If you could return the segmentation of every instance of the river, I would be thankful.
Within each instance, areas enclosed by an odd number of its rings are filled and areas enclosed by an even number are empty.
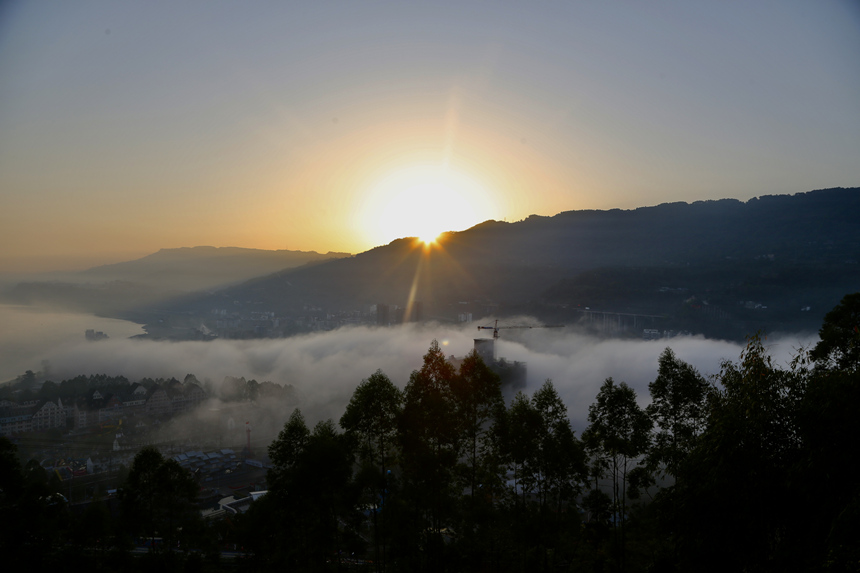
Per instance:
[[[7,305],[0,304],[0,383],[13,379],[27,370],[44,371],[44,361],[55,351],[69,345],[78,344],[85,340],[85,330],[90,329],[103,332],[112,338],[126,338],[144,333],[142,326],[128,321],[101,317],[90,314],[68,312],[29,306]]]

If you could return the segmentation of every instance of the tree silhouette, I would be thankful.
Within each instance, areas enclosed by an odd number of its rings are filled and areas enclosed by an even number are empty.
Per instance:
[[[420,369],[412,373],[405,389],[404,407],[399,421],[402,470],[407,494],[421,522],[417,524],[424,552],[418,555],[420,565],[435,570],[440,569],[443,549],[442,530],[449,525],[455,503],[454,472],[458,460],[461,435],[457,425],[453,389],[455,370],[446,359],[437,342],[433,340]]]
[[[388,469],[392,463],[393,451],[397,434],[397,420],[401,410],[403,398],[402,394],[385,374],[380,369],[368,378],[362,381],[356,389],[340,421],[340,425],[346,431],[347,435],[356,437],[360,444],[359,451],[364,466],[360,475],[372,497],[370,502],[373,507],[374,542],[377,570],[385,570],[386,518],[385,496],[388,486]],[[380,507],[382,512],[380,521]]]
[[[590,443],[592,451],[597,451],[599,456],[605,456],[608,461],[608,467],[612,481],[614,521],[614,528],[620,569],[625,570],[625,539],[626,505],[629,465],[648,450],[651,420],[637,404],[635,391],[623,382],[616,385],[612,378],[606,378],[596,398],[596,402],[589,407],[589,426],[584,434],[586,442]]]
[[[819,331],[820,340],[810,354],[820,367],[855,372],[860,368],[860,292],[846,295],[836,307],[826,314],[822,326]]]
[[[683,458],[692,448],[705,423],[707,411],[705,401],[709,387],[707,381],[690,365],[678,359],[670,348],[666,348],[659,358],[658,377],[648,385],[652,401],[646,409],[657,428],[648,461],[656,469],[658,465],[667,473],[673,476],[677,474],[678,466]]]
[[[348,438],[337,432],[334,422],[329,420],[319,422],[312,431],[308,430],[301,412],[296,408],[277,438],[268,448],[272,466],[268,473],[270,492],[253,505],[249,517],[252,545],[271,566],[293,568],[301,570],[324,570],[329,562],[338,560],[341,551],[350,547],[356,524],[356,511],[357,497],[351,485],[353,457]]]
[[[195,529],[200,518],[196,505],[198,486],[191,474],[172,459],[165,459],[159,451],[153,447],[144,447],[135,457],[125,482],[119,490],[119,494],[125,525],[129,533],[136,536],[141,535],[154,541],[155,537],[161,537],[168,548],[175,547],[188,531]],[[157,549],[156,544],[152,542],[152,548]]]

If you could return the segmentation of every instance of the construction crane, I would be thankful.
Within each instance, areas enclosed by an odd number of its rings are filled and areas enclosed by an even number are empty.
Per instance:
[[[499,329],[521,329],[544,328],[561,328],[566,325],[538,325],[534,326],[522,325],[518,325],[498,326],[498,320],[495,320],[495,324],[492,326],[477,326],[478,330],[493,330],[493,339],[499,339]]]

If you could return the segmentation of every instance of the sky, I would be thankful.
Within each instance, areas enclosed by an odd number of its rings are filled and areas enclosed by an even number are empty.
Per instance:
[[[601,2],[385,2],[183,1],[124,2],[80,0],[0,3],[0,271],[64,270],[136,258],[163,248],[202,245],[325,251],[360,252],[402,236],[461,230],[487,219],[512,221],[574,209],[633,208],[667,202],[750,197],[860,184],[860,3],[850,0],[823,2],[793,0]]]

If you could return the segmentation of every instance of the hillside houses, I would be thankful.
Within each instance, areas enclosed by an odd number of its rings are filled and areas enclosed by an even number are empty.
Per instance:
[[[56,401],[40,400],[36,404],[26,403],[20,404],[6,400],[0,401],[0,435],[9,436],[27,432],[48,430],[54,428],[65,428],[67,415],[60,398]]]
[[[34,409],[31,419],[33,431],[40,431],[58,427],[64,427],[66,424],[66,413],[63,407],[62,400],[58,399],[56,402],[48,400],[42,400]]]
[[[44,431],[56,428],[63,430],[82,429],[108,424],[116,424],[122,419],[144,417],[162,419],[194,409],[206,398],[206,392],[194,381],[182,383],[174,379],[164,382],[147,384],[135,383],[123,385],[108,385],[98,388],[90,388],[79,394],[19,403],[11,400],[0,401],[0,435],[8,437],[23,433]]]

